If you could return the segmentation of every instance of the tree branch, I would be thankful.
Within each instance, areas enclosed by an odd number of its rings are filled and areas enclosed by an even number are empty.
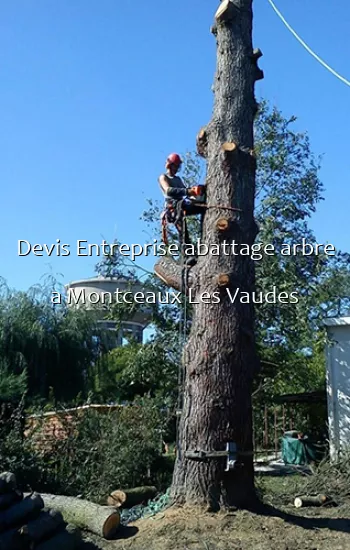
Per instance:
[[[203,158],[207,158],[208,135],[206,127],[203,127],[199,132],[196,139],[197,149],[198,154]]]
[[[171,257],[169,256],[164,256],[158,260],[154,268],[154,274],[168,286],[182,293],[186,284],[186,289],[194,286],[194,277],[193,270],[187,266],[182,266]]]

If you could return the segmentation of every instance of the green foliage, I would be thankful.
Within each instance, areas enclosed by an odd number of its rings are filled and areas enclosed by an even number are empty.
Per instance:
[[[125,346],[114,349],[100,358],[95,367],[95,394],[102,396],[104,400],[121,402],[132,401],[137,397],[147,396],[160,398],[163,403],[171,404],[175,399],[177,387],[177,364],[171,360],[167,351],[156,340],[143,345],[132,342]]]
[[[27,488],[32,486],[33,483],[40,483],[41,475],[41,460],[34,452],[30,441],[24,438],[24,426],[25,422],[24,417],[23,402],[15,407],[7,403],[2,405],[0,415],[0,463],[2,471],[9,471],[15,474],[20,485]]]
[[[95,270],[98,275],[103,277],[110,278],[116,277],[131,281],[137,280],[135,270],[131,261],[119,252],[119,247],[121,243],[116,239],[105,249],[108,251],[108,255],[104,256],[100,262],[95,266]],[[114,244],[116,248],[113,248]]]
[[[256,380],[255,393],[264,401],[279,393],[305,391],[323,388],[325,378],[325,361],[323,349],[325,338],[323,323],[325,317],[344,313],[350,306],[350,267],[348,254],[337,252],[336,257],[298,255],[294,256],[265,255],[261,261],[255,262],[257,290],[266,293],[276,286],[279,291],[298,292],[299,304],[270,304],[265,302],[256,307],[256,327],[258,348],[262,363],[261,371]],[[280,112],[263,101],[255,123],[255,141],[258,160],[255,216],[260,229],[257,241],[267,244],[274,244],[275,250],[280,251],[282,243],[297,244],[304,238],[310,243],[315,243],[316,239],[309,226],[309,221],[322,198],[323,186],[319,178],[320,159],[313,154],[307,133],[295,130],[296,117],[286,118]],[[159,234],[159,222],[160,204],[151,201],[149,210],[143,215],[144,221]],[[167,327],[164,333],[160,323],[159,328],[165,341],[175,335],[179,317],[173,312],[165,311],[170,322],[163,324]],[[188,156],[191,174],[190,183],[200,181],[202,166],[196,154]],[[191,229],[192,236],[198,237],[198,229],[194,225]]]
[[[56,399],[68,401],[74,398],[85,387],[85,374],[91,361],[96,357],[97,350],[93,335],[97,332],[93,320],[85,310],[70,309],[64,304],[60,306],[53,306],[49,299],[50,291],[45,287],[39,291],[36,287],[27,292],[12,291],[3,285],[0,295],[0,348],[1,366],[7,378],[7,382],[3,381],[2,392],[9,393],[16,382],[19,390],[27,377],[28,397],[47,399],[52,387]]]
[[[18,403],[27,390],[27,374],[25,370],[24,370],[18,374],[11,372],[10,368],[5,359],[0,359],[0,403]]]
[[[350,306],[350,272],[349,255],[338,251],[335,257],[328,257],[324,254],[307,256],[301,254],[286,256],[278,254],[271,256],[265,255],[261,261],[256,263],[257,289],[267,293],[275,285],[279,291],[298,291],[299,303],[287,305],[263,303],[256,309],[259,350],[263,363],[258,383],[263,390],[262,399],[275,393],[299,392],[322,388],[325,380],[325,367],[324,346],[325,334],[323,323],[324,317],[343,313]],[[284,242],[291,245],[301,243],[303,238],[309,243],[317,243],[316,239],[307,222],[322,199],[323,186],[319,179],[319,159],[312,153],[308,135],[294,130],[295,118],[286,119],[276,108],[270,109],[267,103],[262,102],[255,129],[256,148],[258,156],[256,217],[260,228],[258,240],[266,244],[272,244],[278,252]],[[275,364],[275,369],[266,369],[264,361]]]
[[[22,409],[18,408],[8,417],[0,417],[0,462],[2,469],[15,473],[22,487],[43,492],[52,492],[57,494],[80,495],[104,503],[110,491],[122,487],[130,487],[146,484],[155,483],[161,490],[169,484],[171,472],[162,475],[157,469],[162,460],[162,442],[167,420],[167,413],[161,410],[157,401],[145,398],[135,401],[134,405],[103,413],[87,409],[83,413],[78,410],[62,416],[62,425],[67,437],[50,440],[40,435],[45,428],[48,417],[38,417],[38,426],[24,437],[25,418]]]
[[[322,461],[314,470],[312,475],[306,475],[270,476],[256,476],[257,487],[265,502],[274,506],[289,505],[294,502],[295,497],[299,495],[311,495],[324,494],[333,499],[333,502],[339,505],[349,504],[350,495],[350,454],[348,450],[338,460],[331,463],[327,460]]]
[[[80,494],[89,499],[105,501],[110,491],[122,487],[129,487],[158,482],[157,474],[152,474],[152,465],[161,458],[162,442],[165,418],[157,403],[149,399],[137,400],[132,406],[126,406],[110,412],[102,413],[87,408],[84,412],[77,410],[62,417],[62,423],[67,437],[56,440],[46,447],[42,443],[39,447],[40,423],[27,445],[32,445],[32,454],[38,462],[39,468],[37,482],[33,482],[33,489],[40,491],[48,491],[61,494],[74,495]],[[45,416],[42,421],[44,427]]]

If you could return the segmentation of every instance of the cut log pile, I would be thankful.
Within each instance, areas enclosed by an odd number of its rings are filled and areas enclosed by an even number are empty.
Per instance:
[[[0,550],[76,550],[81,544],[82,539],[80,529],[88,530],[106,539],[113,539],[120,525],[120,513],[116,507],[103,506],[78,498],[45,494],[41,495],[35,492],[28,494],[24,494],[18,489],[15,476],[11,473],[0,474]]]
[[[24,496],[22,492],[18,490],[15,476],[10,473],[2,473],[0,477],[0,550],[59,550],[63,548],[67,550],[75,550],[81,543],[80,531],[74,526],[66,524],[62,514],[58,511],[50,509],[44,510],[45,505],[43,499],[37,492]]]

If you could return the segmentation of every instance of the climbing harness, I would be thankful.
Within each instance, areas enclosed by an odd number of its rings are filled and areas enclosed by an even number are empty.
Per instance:
[[[162,234],[162,241],[168,246],[168,241],[167,228],[168,224],[174,224],[179,233],[180,243],[184,238],[187,242],[189,239],[186,223],[183,222],[185,216],[188,210],[199,207],[206,208],[205,202],[206,196],[204,185],[198,185],[191,188],[194,194],[194,198],[190,199],[187,197],[177,200],[169,200],[166,204],[161,216]],[[194,212],[193,216],[199,213]]]
[[[167,204],[161,215],[162,233],[162,240],[164,244],[169,245],[167,229],[168,224],[172,224],[176,226],[180,236],[180,240],[187,233],[186,222],[184,225],[183,220],[185,217],[185,211],[184,200],[179,200],[174,205],[174,202]],[[234,207],[222,205],[209,205],[196,201],[195,203],[196,207],[202,208],[205,210],[213,209],[230,211],[235,212],[243,212],[242,209]]]

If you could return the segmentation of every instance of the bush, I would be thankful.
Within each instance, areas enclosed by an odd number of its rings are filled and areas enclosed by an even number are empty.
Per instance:
[[[43,465],[40,456],[37,456],[33,451],[32,445],[30,441],[24,438],[24,417],[21,405],[16,408],[11,407],[11,405],[7,404],[2,406],[0,417],[0,471],[10,471],[15,474],[20,485],[26,488],[31,488],[41,483],[43,469]]]
[[[0,442],[0,454],[3,468],[12,470],[17,474],[20,480],[38,491],[70,495],[81,495],[86,498],[103,502],[112,490],[153,483],[162,489],[170,484],[171,474],[168,463],[163,473],[159,473],[158,467],[161,462],[163,433],[166,419],[164,414],[152,399],[144,399],[133,405],[119,408],[103,414],[92,409],[78,410],[65,415],[59,437],[47,439],[47,430],[45,435],[45,416],[40,420],[38,425],[27,438],[22,438],[19,426],[13,425],[4,441]]]

